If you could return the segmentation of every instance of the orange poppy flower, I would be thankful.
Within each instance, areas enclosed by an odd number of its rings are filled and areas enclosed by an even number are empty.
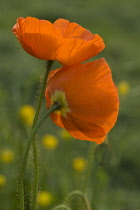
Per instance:
[[[101,37],[97,34],[93,34],[81,26],[76,23],[71,23],[67,20],[63,19],[59,19],[54,22],[54,24],[46,20],[40,20],[35,18],[29,17],[25,18],[21,17],[17,19],[17,23],[13,26],[12,31],[17,37],[24,50],[33,56],[45,60],[58,60],[61,64],[69,66],[73,65],[78,64],[96,55],[103,50],[105,46]]]
[[[49,74],[48,83],[45,94],[47,103],[47,108],[50,108],[50,106],[57,102],[59,102],[62,108],[50,114],[50,116],[54,123],[61,127],[66,129],[72,136],[78,139],[85,140],[94,141],[99,144],[103,142],[107,134],[114,125],[117,119],[119,103],[117,90],[112,79],[111,71],[108,65],[104,59],[100,59],[95,61],[77,65],[70,67],[63,67],[59,69],[53,71]]]

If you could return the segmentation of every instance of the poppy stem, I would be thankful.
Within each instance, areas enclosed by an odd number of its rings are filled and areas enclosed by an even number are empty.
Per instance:
[[[29,153],[30,147],[36,133],[36,132],[40,126],[41,124],[48,115],[49,117],[49,114],[56,110],[60,108],[60,104],[58,103],[55,104],[49,109],[45,112],[36,124],[33,129],[31,133],[31,135],[28,141],[28,142],[24,155],[22,164],[20,174],[20,210],[24,210],[24,196],[23,183],[24,173],[27,161],[27,158]]]
[[[35,136],[35,134],[32,142],[33,152],[34,160],[35,172],[34,179],[33,196],[33,209],[35,210],[37,207],[37,196],[38,186],[39,170],[38,157],[36,143]],[[44,75],[41,87],[38,101],[36,109],[36,111],[33,123],[32,129],[33,129],[37,122],[39,115],[42,102],[42,100],[44,93],[47,81],[47,78],[52,65],[53,61],[49,60],[47,64],[46,71],[45,70],[45,75]],[[23,210],[24,209],[24,192],[22,192],[23,198],[23,199],[19,199],[22,200],[23,204],[20,205],[23,206]],[[28,157],[28,154],[27,155]],[[22,210],[22,207],[21,208]]]
[[[50,71],[51,67],[53,63],[53,61],[52,60],[48,60],[46,69],[44,77],[42,83],[41,90],[40,88],[40,93],[37,106],[35,115],[33,123],[33,127],[34,127],[38,119],[39,114],[42,102],[42,100],[44,93],[47,81],[48,75]]]
[[[33,202],[32,206],[34,210],[38,209],[37,208],[37,199],[38,185],[39,173],[39,169],[38,156],[36,142],[35,135],[32,142],[33,153],[34,161],[35,172],[34,174],[34,178],[33,195]],[[42,100],[44,93],[47,81],[48,75],[50,71],[51,67],[53,63],[53,62],[54,61],[48,60],[46,69],[41,86],[38,102],[37,104],[36,111],[33,123],[32,129],[33,129],[37,122],[39,115],[42,102]]]

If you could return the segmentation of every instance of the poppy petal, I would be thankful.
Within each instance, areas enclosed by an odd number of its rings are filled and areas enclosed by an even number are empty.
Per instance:
[[[68,66],[77,64],[89,59],[90,58],[96,55],[101,51],[103,50],[105,46],[103,41],[101,37],[97,34],[93,34],[89,31],[78,24],[76,23],[71,23],[67,20],[63,19],[59,19],[54,22],[54,26],[61,31],[63,37],[67,38],[63,44],[60,48],[60,50],[58,54],[58,59],[61,64],[66,65]]]
[[[58,47],[62,43],[62,39],[60,35],[60,32],[56,29],[54,27],[52,23],[46,20],[41,20],[34,18],[31,17],[23,18],[22,17],[17,19],[17,22],[13,28],[13,32],[17,37],[25,51],[26,51],[33,56],[44,60],[56,60],[56,56]]]
[[[73,137],[78,139],[83,140],[93,141],[99,144],[103,142],[106,136],[104,130],[100,127],[92,123],[86,122],[85,121],[83,122],[80,121],[80,123],[71,117],[71,115],[67,116],[67,120],[64,118],[59,114],[51,113],[50,116],[53,122],[57,125],[62,128],[65,128]]]
[[[64,67],[60,69],[53,76],[49,78],[48,83],[48,88],[50,92],[50,96],[56,90],[61,90],[65,93],[69,108],[70,108],[70,112],[73,118],[74,119],[78,119],[80,123],[80,121],[90,122],[103,128],[106,133],[113,127],[117,119],[119,103],[117,90],[113,82],[110,69],[108,65],[104,59],[99,59],[99,60],[92,62],[82,64],[72,67]]]
[[[89,41],[81,40],[83,39],[73,38],[74,39],[65,38],[65,40],[63,44],[62,44],[58,50],[57,59],[62,65],[69,66],[75,65],[85,61],[86,60],[90,59],[91,57],[95,56],[101,51],[104,49],[104,45],[103,42],[98,35],[95,35],[95,39]]]
[[[71,114],[68,114],[66,120],[63,116],[62,118],[62,121],[65,128],[72,136],[76,138],[81,140],[85,140],[94,141],[94,137],[96,140],[96,138],[100,138],[105,137],[105,131],[101,127],[96,125],[96,124],[86,121],[79,121],[79,119],[77,120],[74,118],[73,118]]]
[[[85,65],[88,70],[87,74],[86,71],[82,71],[82,66],[81,69],[81,74],[77,75],[78,79],[79,80],[71,81],[77,83],[77,86],[73,92],[72,94],[72,90],[68,93],[72,95],[66,96],[71,98],[73,94],[77,95],[74,100],[69,100],[69,105],[70,107],[74,107],[72,112],[74,117],[74,118],[85,121],[88,117],[88,120],[104,128],[104,129],[106,133],[110,131],[110,130],[114,125],[117,119],[118,112],[119,106],[119,102],[117,89],[113,82],[110,69],[108,65],[103,58],[99,60]],[[86,87],[81,87],[81,83],[85,84],[84,83],[84,79],[85,81]],[[81,92],[80,91],[80,89],[82,94],[77,94]],[[88,81],[88,84],[86,84],[86,81]],[[82,82],[82,77],[84,78]]]
[[[78,24],[73,22],[69,22],[68,20],[63,19],[59,18],[61,19],[57,19],[54,23],[55,28],[59,29],[61,32],[63,37],[68,38],[77,38],[82,39],[88,41],[94,39],[95,35],[94,35],[89,31],[83,27]]]
[[[50,116],[53,122],[58,126],[62,128],[66,128],[65,127],[62,121],[61,115],[56,113],[51,113]]]
[[[62,64],[69,66],[78,64],[96,55],[103,50],[105,46],[101,37],[97,34],[93,34],[81,26],[76,23],[71,23],[67,20],[61,19],[56,20],[53,24],[46,20],[40,20],[36,18],[28,17],[25,18],[21,17],[17,19],[17,22],[12,29],[13,33],[16,35],[24,50],[34,57],[44,60],[56,60]]]
[[[105,139],[106,138],[104,130],[100,127],[94,124],[88,123],[83,122],[83,124],[77,122],[69,116],[66,121],[60,114],[51,113],[50,116],[53,122],[58,126],[62,128],[65,128],[73,137],[78,139],[83,140],[93,141],[99,144],[101,144]],[[90,126],[89,129],[87,129],[89,128],[84,126]],[[103,137],[98,137],[101,136]]]

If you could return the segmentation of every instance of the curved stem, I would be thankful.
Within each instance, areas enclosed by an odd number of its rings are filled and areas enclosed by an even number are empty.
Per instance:
[[[73,210],[71,208],[66,206],[67,205],[58,205],[60,206],[56,206],[53,210],[57,210],[59,209],[62,210],[60,209],[67,210]]]
[[[78,196],[84,201],[86,208],[86,210],[91,210],[90,204],[89,203],[85,195],[80,191],[74,191],[68,195],[64,203],[67,204],[68,204],[73,197]]]
[[[33,152],[34,162],[35,169],[34,178],[33,195],[33,202],[32,206],[34,210],[36,210],[37,206],[37,198],[38,186],[39,170],[38,156],[36,143],[35,136],[34,137],[32,143]],[[44,77],[43,78],[42,85],[41,83],[41,88],[38,101],[36,109],[36,111],[33,123],[32,130],[36,124],[36,123],[38,119],[39,114],[42,102],[42,100],[44,93],[46,85],[48,75],[53,62],[54,61],[49,60],[47,64],[47,66]]]
[[[24,173],[27,161],[27,159],[29,152],[31,144],[34,138],[36,132],[39,127],[46,117],[52,112],[60,108],[60,105],[57,103],[55,104],[48,110],[43,114],[41,118],[36,124],[33,129],[30,137],[28,141],[28,142],[24,155],[22,164],[20,174],[20,187],[19,185],[20,189],[20,210],[24,210],[24,197],[23,182]]]

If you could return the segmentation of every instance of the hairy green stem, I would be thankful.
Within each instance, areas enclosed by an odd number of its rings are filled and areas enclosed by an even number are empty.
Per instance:
[[[87,210],[91,210],[90,204],[89,203],[85,195],[80,191],[74,191],[70,193],[67,197],[64,203],[67,204],[71,201],[71,198],[72,200],[75,196],[79,196],[83,201],[85,205],[86,209]]]
[[[33,123],[33,127],[34,127],[38,119],[39,114],[41,105],[42,104],[42,100],[44,93],[44,92],[46,85],[49,72],[53,63],[53,61],[52,60],[48,60],[48,61],[45,74],[43,79],[42,84],[40,91],[40,93],[38,101],[35,115]]]
[[[38,186],[39,170],[38,156],[36,143],[35,134],[32,142],[33,153],[34,161],[35,172],[34,174],[34,178],[33,195],[33,202],[32,206],[33,210],[36,210],[37,208],[37,198]],[[33,129],[37,122],[39,115],[42,102],[42,100],[44,93],[47,81],[48,75],[52,65],[53,61],[49,60],[48,60],[46,69],[41,86],[38,102],[37,104],[36,111],[33,123],[32,129]]]
[[[24,196],[23,183],[24,173],[27,161],[27,159],[29,152],[31,144],[34,138],[36,132],[39,127],[46,117],[51,113],[56,110],[60,108],[60,105],[57,103],[55,104],[42,115],[41,119],[39,119],[39,120],[34,127],[31,133],[31,135],[28,141],[28,142],[24,155],[22,164],[20,174],[20,181],[19,185],[20,189],[20,210],[24,210]]]

